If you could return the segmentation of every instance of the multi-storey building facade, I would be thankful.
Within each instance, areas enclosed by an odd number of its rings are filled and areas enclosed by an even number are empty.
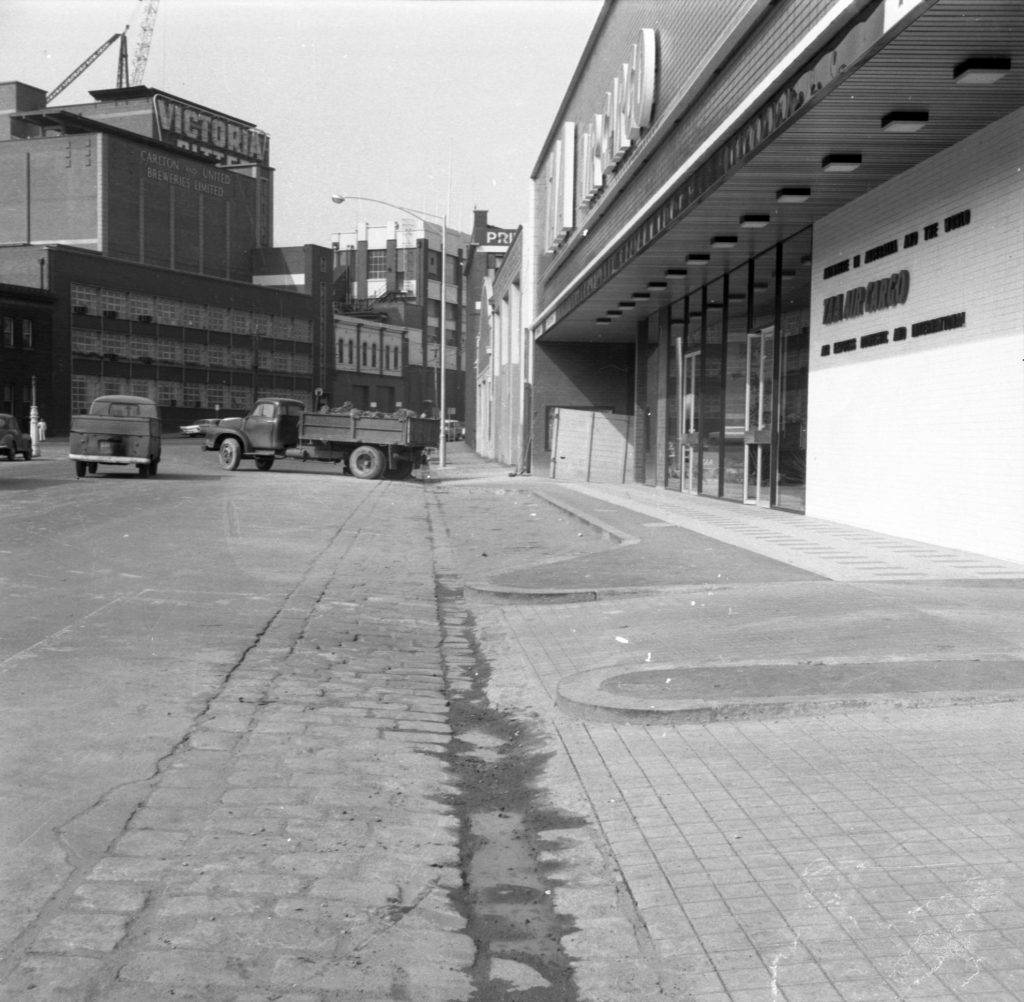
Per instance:
[[[448,228],[442,257],[441,225],[406,217],[381,226],[362,224],[355,231],[337,234],[335,245],[335,336],[334,369],[329,394],[332,402],[350,402],[359,407],[386,411],[398,406],[425,413],[439,413],[442,343],[447,416],[461,419],[465,412],[465,358],[467,295],[464,267],[471,236]],[[442,337],[442,294],[444,298],[444,329]]]
[[[538,160],[532,180],[535,209],[524,232],[522,279],[530,334],[521,368],[531,402],[522,415],[536,473],[588,475],[585,450],[617,441],[618,460],[603,464],[599,474],[749,504],[778,507],[966,550],[1024,561],[1024,526],[1017,501],[1024,490],[1024,290],[1019,273],[1024,247],[1024,8],[1014,0],[736,0],[729,4],[607,0]]]
[[[35,289],[54,298],[48,347],[33,354],[33,371],[8,369],[12,356],[4,354],[5,392],[21,402],[34,378],[41,413],[54,433],[66,432],[70,415],[99,393],[126,392],[151,396],[162,405],[165,421],[170,427],[201,414],[246,410],[256,393],[285,393],[311,403],[326,374],[325,337],[330,338],[331,259],[328,248],[306,247],[307,275],[303,288],[269,288],[258,283],[261,255],[272,247],[273,185],[268,138],[253,125],[145,86],[93,92],[95,103],[49,109],[43,91],[19,82],[0,86],[0,281]]]

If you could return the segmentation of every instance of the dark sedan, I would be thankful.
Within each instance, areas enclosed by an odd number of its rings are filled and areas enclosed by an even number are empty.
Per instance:
[[[19,453],[26,460],[32,459],[32,444],[30,435],[22,431],[19,420],[11,414],[0,414],[0,455],[5,455],[8,461],[13,460]]]

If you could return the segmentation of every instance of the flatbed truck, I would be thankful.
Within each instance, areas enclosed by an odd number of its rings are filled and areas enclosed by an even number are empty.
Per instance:
[[[266,397],[257,400],[248,416],[226,418],[208,429],[203,444],[204,449],[217,452],[220,464],[226,470],[236,470],[243,459],[253,459],[258,470],[269,471],[277,459],[288,458],[344,464],[348,472],[359,479],[378,479],[389,473],[398,478],[408,477],[416,467],[427,464],[427,451],[437,443],[441,428],[437,420],[417,417],[408,412],[390,414],[368,413],[357,410],[308,412],[300,401],[281,397]]]

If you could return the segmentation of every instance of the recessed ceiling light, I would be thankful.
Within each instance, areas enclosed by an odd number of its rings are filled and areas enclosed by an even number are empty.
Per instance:
[[[634,292],[632,296],[634,300],[639,301],[649,300],[651,297],[649,293],[645,292]]]
[[[798,203],[803,202],[809,199],[811,195],[811,189],[807,188],[782,188],[777,191],[776,200],[780,203]]]
[[[610,309],[606,311],[609,316],[622,316],[623,311],[618,309]]]
[[[769,288],[769,283],[764,281],[756,281],[752,284],[755,291],[767,291]]]
[[[702,266],[710,264],[710,255],[704,254],[690,254],[687,258],[687,264],[691,265]]]
[[[918,131],[924,127],[929,121],[929,113],[925,111],[893,111],[881,118],[881,129],[886,132],[895,133],[910,133]]]
[[[685,269],[674,268],[672,269],[666,269],[665,276],[670,279],[686,277],[687,273]]]
[[[632,309],[635,305],[633,301],[629,300],[625,301],[620,301],[618,304],[619,307],[623,309]]]
[[[712,238],[711,245],[714,248],[730,248],[735,246],[738,241],[735,236],[727,235],[717,235]]]
[[[783,269],[779,273],[783,281],[791,280],[797,276],[795,270]]]
[[[665,289],[668,287],[668,283],[663,281],[651,281],[646,284],[649,289],[658,290]]]
[[[607,317],[598,317],[595,322],[599,324],[608,324],[612,321]]]
[[[862,158],[860,154],[832,154],[823,158],[822,163],[822,169],[826,172],[851,172],[857,170],[860,166],[862,162]]]
[[[731,301],[742,301],[747,298],[745,292],[730,292],[727,298]]]
[[[953,78],[956,83],[968,85],[987,85],[996,82],[1011,69],[1011,62],[1010,58],[994,57],[978,57],[965,60],[956,66],[953,72]]]
[[[744,228],[761,228],[767,226],[770,222],[770,216],[757,214],[741,216],[739,225]]]

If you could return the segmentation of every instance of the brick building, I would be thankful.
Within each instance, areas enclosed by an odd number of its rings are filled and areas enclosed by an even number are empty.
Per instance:
[[[50,108],[43,90],[18,82],[0,83],[0,282],[36,289],[52,297],[51,337],[31,351],[32,370],[8,368],[16,357],[4,354],[4,392],[23,404],[27,381],[35,377],[40,410],[53,433],[67,432],[70,415],[99,393],[128,392],[156,398],[169,428],[206,413],[236,413],[249,407],[255,392],[286,394],[310,402],[325,373],[324,338],[330,336],[331,251],[310,246],[307,282],[301,289],[267,288],[256,283],[258,253],[272,248],[273,182],[268,139],[256,126],[146,86],[93,92],[93,103]]]

